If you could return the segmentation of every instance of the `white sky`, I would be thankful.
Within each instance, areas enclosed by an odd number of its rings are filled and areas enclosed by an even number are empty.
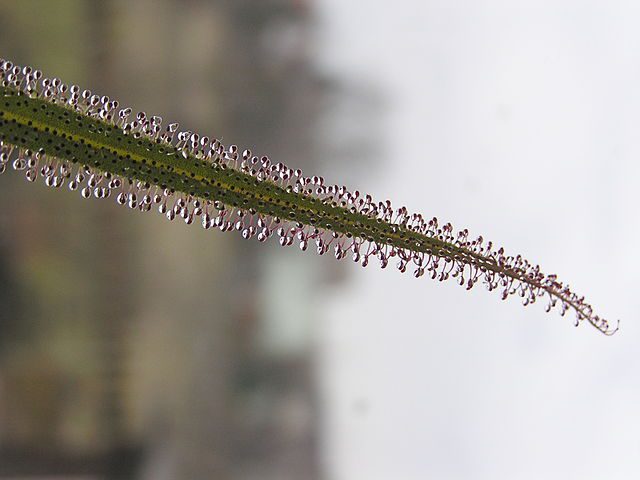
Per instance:
[[[340,77],[363,82],[379,90],[386,100],[381,123],[385,146],[375,167],[365,169],[353,187],[468,229],[542,265],[545,272],[557,274],[590,300],[598,312],[613,320],[622,319],[622,330],[613,338],[606,338],[586,324],[575,330],[571,319],[545,313],[542,304],[523,309],[515,298],[505,303],[481,288],[469,293],[454,283],[442,284],[374,267],[353,269],[351,281],[322,299],[326,317],[321,326],[321,366],[325,412],[324,457],[330,480],[497,479],[640,479],[640,335],[637,290],[640,171],[640,2],[539,1],[323,0],[319,2],[321,61],[326,69]]]

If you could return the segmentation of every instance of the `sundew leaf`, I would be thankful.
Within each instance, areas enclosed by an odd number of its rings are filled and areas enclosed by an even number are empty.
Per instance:
[[[227,147],[218,140],[179,129],[176,122],[163,127],[161,118],[121,107],[117,101],[63,83],[59,78],[45,78],[40,71],[0,59],[0,174],[11,168],[23,172],[30,183],[42,178],[48,187],[59,188],[66,184],[72,190],[79,190],[83,198],[115,198],[119,204],[143,211],[156,210],[171,220],[181,218],[188,224],[198,221],[204,228],[240,232],[244,239],[256,238],[261,242],[276,236],[281,246],[298,245],[303,251],[311,247],[321,256],[329,252],[338,260],[349,258],[365,267],[374,259],[383,269],[393,260],[400,272],[411,271],[415,277],[425,276],[441,281],[452,279],[469,290],[480,282],[490,291],[497,290],[503,300],[513,295],[520,296],[525,306],[543,300],[548,311],[555,307],[563,314],[573,310],[577,325],[585,321],[606,335],[614,334],[618,328],[596,314],[588,303],[553,275],[544,274],[538,266],[518,255],[509,255],[481,237],[472,237],[466,229],[456,232],[450,223],[442,224],[436,219],[409,212],[406,207],[394,208],[390,201],[374,201],[371,196],[343,186],[327,184],[321,176],[305,176],[302,171],[231,145]]]

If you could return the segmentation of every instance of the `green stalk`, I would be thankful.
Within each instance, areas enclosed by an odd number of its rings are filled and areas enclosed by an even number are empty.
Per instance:
[[[420,214],[409,214],[405,207],[394,210],[389,202],[374,202],[371,198],[338,186],[325,185],[322,177],[304,177],[300,171],[254,156],[247,150],[240,155],[236,146],[225,148],[220,142],[188,132],[176,133],[178,125],[172,124],[162,131],[160,118],[139,113],[132,121],[130,109],[118,109],[118,103],[75,87],[69,88],[57,79],[41,79],[41,72],[13,66],[10,62],[0,61],[0,139],[1,143],[0,173],[6,169],[12,155],[18,155],[13,162],[14,169],[26,170],[29,181],[43,175],[48,185],[58,187],[67,182],[71,189],[80,189],[84,196],[107,197],[116,192],[119,203],[150,211],[154,204],[171,219],[181,215],[188,224],[199,216],[205,228],[217,227],[224,231],[237,229],[247,238],[255,236],[262,242],[277,233],[284,247],[298,241],[303,250],[314,240],[319,254],[325,254],[332,245],[337,260],[349,256],[366,266],[372,256],[378,258],[383,269],[394,256],[402,273],[412,264],[416,278],[426,273],[442,281],[452,277],[470,289],[480,280],[489,290],[500,289],[503,299],[518,293],[526,306],[540,297],[547,297],[549,309],[559,303],[561,314],[570,309],[576,313],[576,325],[584,319],[608,336],[616,331],[607,321],[594,314],[590,306],[551,275],[543,275],[539,268],[518,256],[508,256],[481,237],[471,240],[466,230],[454,234],[451,224],[440,226],[435,218],[427,222]]]

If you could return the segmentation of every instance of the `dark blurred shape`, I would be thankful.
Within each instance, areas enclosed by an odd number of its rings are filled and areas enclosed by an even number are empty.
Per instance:
[[[276,309],[262,292],[272,264],[265,261],[274,247],[254,251],[255,246],[156,218],[143,218],[107,202],[85,202],[69,192],[53,195],[40,185],[33,187],[9,172],[2,180],[0,203],[13,206],[0,214],[0,478],[76,477],[119,479],[212,478],[311,479],[320,477],[317,456],[318,412],[310,347],[303,342],[293,347],[267,347],[264,338],[270,327],[263,312]],[[136,109],[146,108],[200,132],[216,135],[305,169],[321,156],[316,124],[332,84],[318,74],[309,59],[311,7],[303,0],[182,1],[176,0],[113,1],[69,0],[53,2],[31,1],[0,2],[0,37],[2,56],[114,97]],[[302,307],[303,299],[290,298],[291,308]],[[281,279],[284,291],[295,278]],[[302,314],[296,321],[311,321]]]

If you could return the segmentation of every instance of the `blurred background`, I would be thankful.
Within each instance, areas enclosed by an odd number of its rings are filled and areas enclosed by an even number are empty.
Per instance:
[[[640,4],[630,1],[260,0],[55,0],[0,0],[0,57],[27,64],[192,130],[270,155],[274,159],[446,221],[496,241],[566,279],[609,319],[622,319],[622,330],[611,339],[536,306],[524,310],[515,299],[501,304],[496,295],[368,268],[255,242],[123,209],[108,201],[83,201],[78,194],[29,185],[14,171],[2,176],[0,195],[0,478],[31,479],[426,479],[628,479],[640,476],[640,369],[637,280],[638,199],[640,94]]]

